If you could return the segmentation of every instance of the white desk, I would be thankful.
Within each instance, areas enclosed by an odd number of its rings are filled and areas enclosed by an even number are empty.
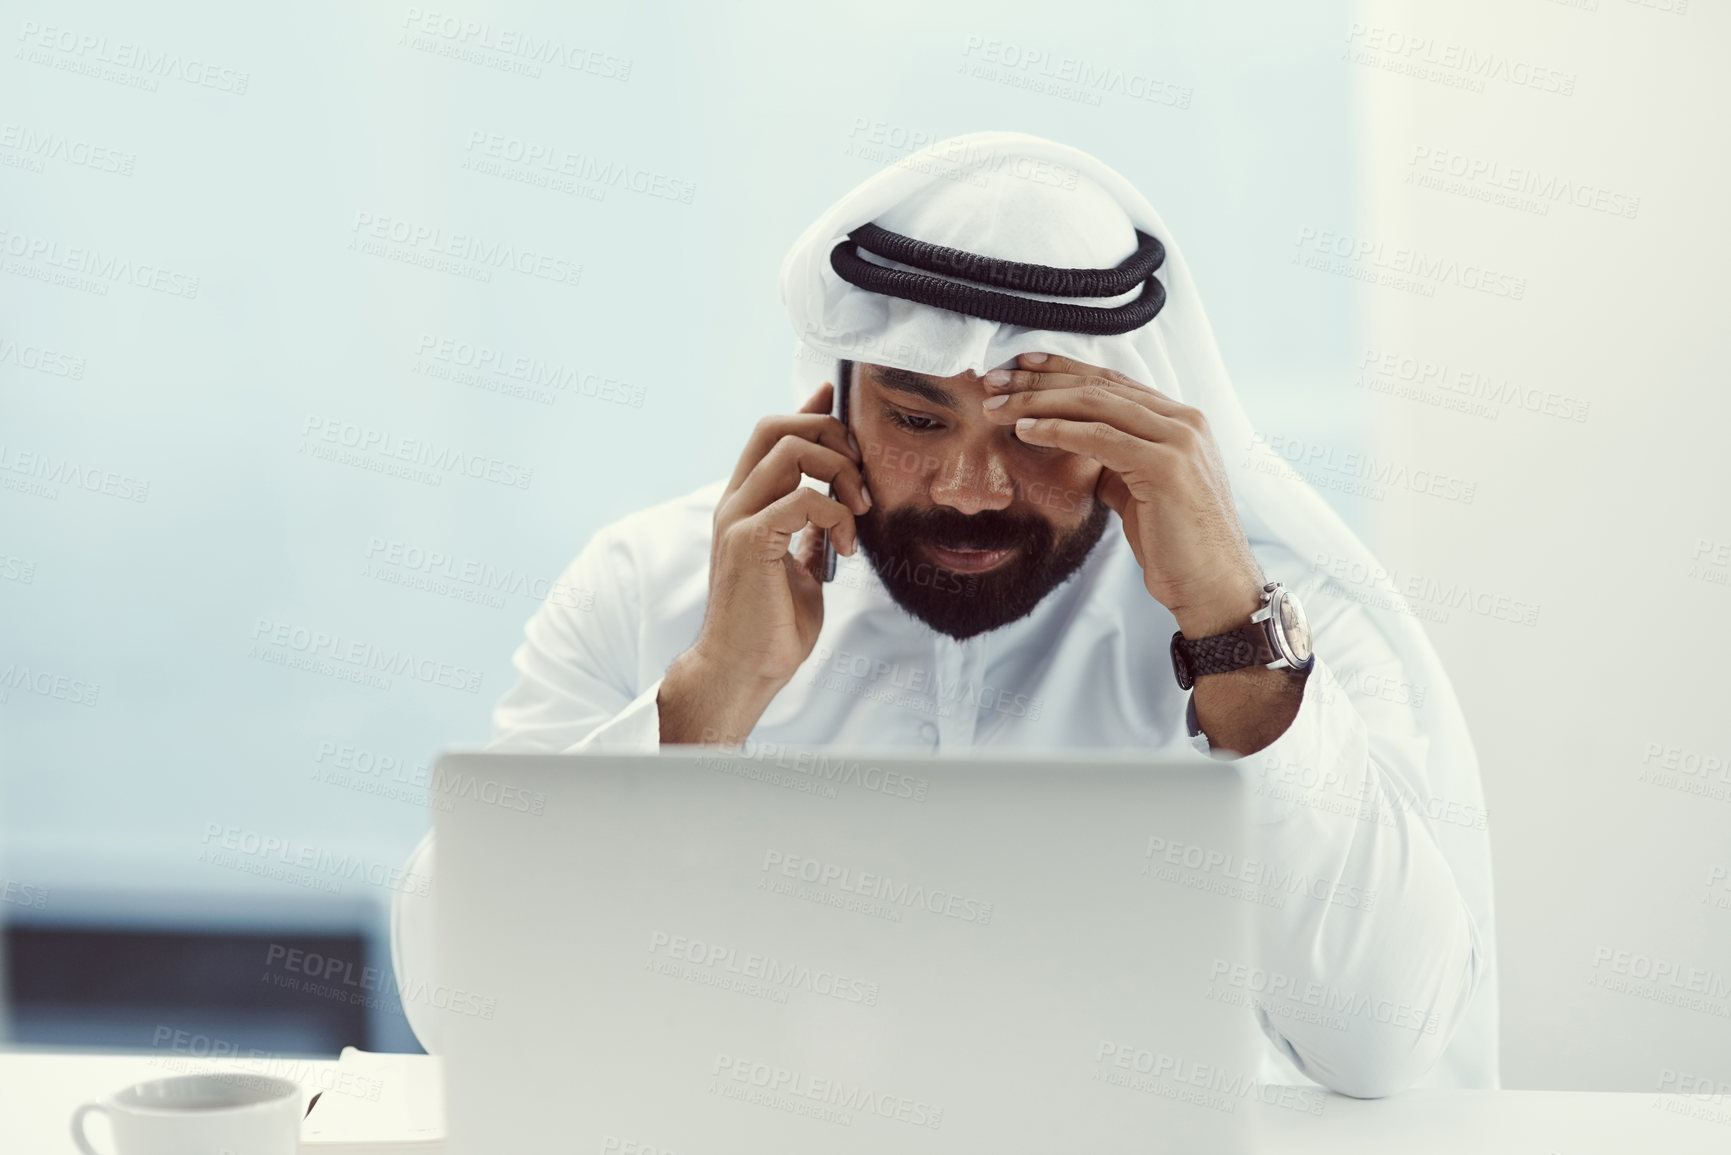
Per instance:
[[[1304,1117],[1290,1111],[1262,1108],[1269,1150],[1284,1155],[1338,1155],[1357,1152],[1414,1155],[1657,1155],[1708,1153],[1731,1155],[1731,1098],[1716,1104],[1688,1097],[1641,1093],[1506,1091],[1415,1091],[1383,1100],[1361,1101],[1330,1094],[1320,1117]],[[1691,1116],[1688,1112],[1707,1114],[1707,1119]]]
[[[1382,1101],[1358,1101],[1330,1095],[1320,1116],[1258,1106],[1267,1124],[1267,1150],[1285,1155],[1400,1152],[1404,1155],[1674,1155],[1727,1155],[1731,1150],[1731,1097],[1717,1103],[1686,1097],[1642,1093],[1502,1092],[1430,1092],[1413,1092]],[[61,1155],[73,1152],[67,1123],[72,1108],[133,1082],[192,1070],[262,1070],[301,1081],[308,1093],[335,1080],[336,1061],[293,1060],[199,1061],[176,1055],[0,1053],[0,1151],[7,1155]],[[428,1062],[424,1057],[404,1056],[404,1062]]]

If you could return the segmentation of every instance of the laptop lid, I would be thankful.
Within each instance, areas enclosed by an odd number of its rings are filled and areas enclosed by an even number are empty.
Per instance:
[[[702,751],[648,755],[447,755],[438,765],[438,871],[433,886],[437,979],[452,995],[443,1023],[450,1144],[455,1152],[558,1150],[674,1155],[782,1152],[1236,1151],[1250,1149],[1259,1035],[1247,1009],[1206,997],[1218,965],[1250,959],[1251,909],[1243,895],[1209,888],[1209,873],[1172,869],[1171,862],[1243,853],[1245,788],[1236,770],[1216,761],[995,754],[934,758],[762,748],[748,754]]]

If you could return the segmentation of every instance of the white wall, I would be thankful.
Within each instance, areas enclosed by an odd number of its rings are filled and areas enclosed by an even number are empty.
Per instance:
[[[1366,288],[1368,374],[1413,393],[1371,392],[1377,448],[1394,464],[1448,470],[1477,482],[1473,501],[1390,500],[1373,513],[1377,540],[1401,582],[1433,583],[1419,601],[1444,610],[1450,582],[1487,598],[1430,624],[1480,745],[1493,838],[1503,983],[1503,1073],[1508,1086],[1656,1089],[1668,1070],[1731,1083],[1731,730],[1725,705],[1731,637],[1731,469],[1727,465],[1727,167],[1723,120],[1731,92],[1722,64],[1731,29],[1724,6],[1673,0],[1473,0],[1457,3],[1363,3],[1339,41],[1361,90],[1363,216],[1342,252],[1363,241],[1383,247],[1347,261],[1372,275],[1395,271],[1399,249],[1497,273],[1485,290],[1438,278]],[[1424,381],[1380,371],[1383,352],[1445,367]],[[1538,607],[1533,625],[1498,618],[1522,615],[1511,603]],[[1502,400],[1470,396],[1480,376]],[[1489,406],[1484,413],[1443,407],[1442,400]],[[1625,974],[1671,966],[1658,981]],[[1498,202],[1496,182],[1526,193]]]

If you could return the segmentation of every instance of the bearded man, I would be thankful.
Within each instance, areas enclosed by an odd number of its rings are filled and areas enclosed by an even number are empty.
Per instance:
[[[1303,480],[1256,439],[1232,389],[1186,264],[1160,217],[1124,177],[1082,151],[1020,133],[954,137],[873,176],[812,223],[783,262],[782,294],[796,334],[797,412],[759,421],[727,479],[603,528],[564,573],[565,583],[595,591],[591,608],[544,604],[514,658],[519,680],[495,710],[496,750],[649,752],[682,743],[948,752],[993,747],[1054,751],[1137,750],[1154,760],[1191,750],[1250,766],[1262,862],[1306,882],[1303,892],[1258,912],[1265,964],[1253,1011],[1270,1044],[1263,1076],[1375,1097],[1409,1086],[1495,1087],[1497,1012],[1488,845],[1482,798],[1475,754],[1445,671],[1396,591],[1377,589],[1377,560]],[[426,961],[426,916],[400,899],[395,930],[398,976]],[[412,1007],[411,1020],[426,1043],[437,1025]],[[430,841],[409,868],[430,871]]]

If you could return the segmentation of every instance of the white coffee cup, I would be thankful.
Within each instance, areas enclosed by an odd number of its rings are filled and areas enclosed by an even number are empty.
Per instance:
[[[102,1155],[85,1136],[85,1119],[90,1113],[104,1113],[111,1123],[116,1155],[298,1155],[304,1093],[296,1083],[282,1078],[233,1073],[176,1076],[139,1083],[120,1090],[102,1102],[83,1104],[71,1115],[72,1138],[83,1155]]]

